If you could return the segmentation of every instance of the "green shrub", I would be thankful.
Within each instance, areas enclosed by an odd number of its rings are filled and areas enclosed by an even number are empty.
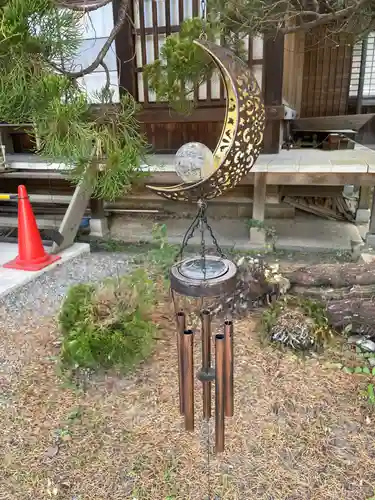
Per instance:
[[[89,311],[91,308],[92,300],[92,296],[94,292],[94,286],[87,284],[78,284],[78,285],[71,287],[68,292],[67,296],[62,306],[59,318],[60,325],[63,333],[66,334],[75,327],[75,325],[84,321],[89,315]]]
[[[59,317],[59,321],[63,336],[61,355],[62,362],[65,367],[84,368],[107,368],[114,367],[123,371],[127,371],[150,354],[153,348],[154,336],[157,327],[151,320],[150,312],[157,301],[158,291],[158,283],[150,279],[145,269],[138,269],[124,277],[116,279],[108,279],[96,287],[92,285],[78,285],[71,288],[63,304]]]

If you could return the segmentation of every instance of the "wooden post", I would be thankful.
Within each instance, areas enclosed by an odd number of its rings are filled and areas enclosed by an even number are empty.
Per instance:
[[[104,208],[104,201],[96,198],[91,198],[90,201],[91,218],[90,219],[90,236],[95,237],[105,237],[109,232],[108,223]]]
[[[267,172],[255,172],[254,177],[254,186],[253,203],[252,220],[258,223],[263,223],[265,218],[266,189],[267,179]],[[250,227],[250,238],[251,242],[257,244],[264,245],[265,241],[265,232],[263,228],[255,227]]]
[[[136,80],[135,51],[135,42],[130,19],[134,19],[134,15],[132,6],[132,2],[129,3],[128,13],[129,17],[124,23],[115,38],[115,43],[117,59],[118,70],[120,90],[120,96],[125,90],[127,91],[136,98],[137,87]],[[116,23],[121,0],[113,0],[113,9],[114,23]]]
[[[371,192],[371,186],[361,186],[359,191],[359,195],[358,206],[355,219],[357,223],[366,223],[369,221],[370,209],[369,204]]]
[[[373,193],[371,211],[370,219],[369,230],[366,236],[366,242],[369,246],[374,247],[375,247],[375,189],[373,189]]]
[[[54,243],[52,247],[51,253],[55,254],[73,245],[75,239],[77,234],[83,217],[85,213],[93,192],[93,186],[90,177],[95,174],[95,170],[97,169],[97,166],[91,159],[83,175],[81,180],[77,185],[59,228],[59,232],[63,238],[62,243]],[[93,147],[92,157],[94,156],[95,150]]]
[[[284,34],[278,33],[267,37],[264,41],[264,64],[263,68],[264,96],[264,101],[266,106],[279,106],[283,104],[283,75],[284,53]],[[267,120],[264,136],[263,153],[270,154],[276,154],[280,152],[281,132],[281,120],[277,119],[275,120]]]
[[[361,59],[360,66],[359,80],[358,87],[356,107],[356,113],[361,115],[362,111],[362,105],[363,95],[364,81],[366,65],[366,60],[368,43],[368,39],[366,36],[362,41]]]

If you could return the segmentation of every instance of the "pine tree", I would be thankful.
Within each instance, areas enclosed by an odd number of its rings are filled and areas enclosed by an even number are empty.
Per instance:
[[[63,66],[77,55],[82,34],[80,20],[83,14],[74,4],[73,9],[62,8],[50,0],[3,0],[0,5],[0,119],[4,122],[17,125],[28,123],[34,126],[37,153],[55,162],[62,162],[71,167],[73,180],[80,181],[89,164],[96,162],[98,167],[91,176],[96,196],[107,199],[113,199],[131,187],[132,182],[140,175],[140,165],[146,150],[146,143],[140,132],[136,117],[137,105],[131,95],[125,94],[118,105],[112,105],[112,95],[109,85],[109,74],[104,62],[105,47],[91,66],[75,73],[66,70]],[[95,96],[103,106],[98,108],[95,115],[85,92],[78,84],[77,79],[93,71],[101,63],[107,74],[107,85]],[[116,33],[112,33],[107,43],[108,48]]]

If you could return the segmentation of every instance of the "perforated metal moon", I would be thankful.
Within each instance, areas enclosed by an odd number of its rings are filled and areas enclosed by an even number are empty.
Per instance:
[[[182,201],[195,201],[202,198],[211,199],[221,195],[238,184],[241,180],[253,167],[257,158],[260,154],[265,124],[265,109],[262,101],[260,88],[255,78],[247,65],[239,58],[229,50],[208,41],[197,40],[193,41],[210,55],[219,70],[223,80],[227,97],[226,102],[226,114],[220,139],[214,151],[214,169],[211,174],[195,183],[183,183],[166,187],[148,185],[147,187],[159,195],[171,200]]]

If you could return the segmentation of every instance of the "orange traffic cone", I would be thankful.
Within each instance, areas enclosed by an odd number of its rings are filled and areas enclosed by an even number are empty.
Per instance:
[[[18,256],[13,260],[5,264],[3,267],[28,271],[38,271],[60,259],[60,256],[47,254],[44,249],[42,241],[28,196],[27,191],[25,186],[21,185],[18,189]]]

